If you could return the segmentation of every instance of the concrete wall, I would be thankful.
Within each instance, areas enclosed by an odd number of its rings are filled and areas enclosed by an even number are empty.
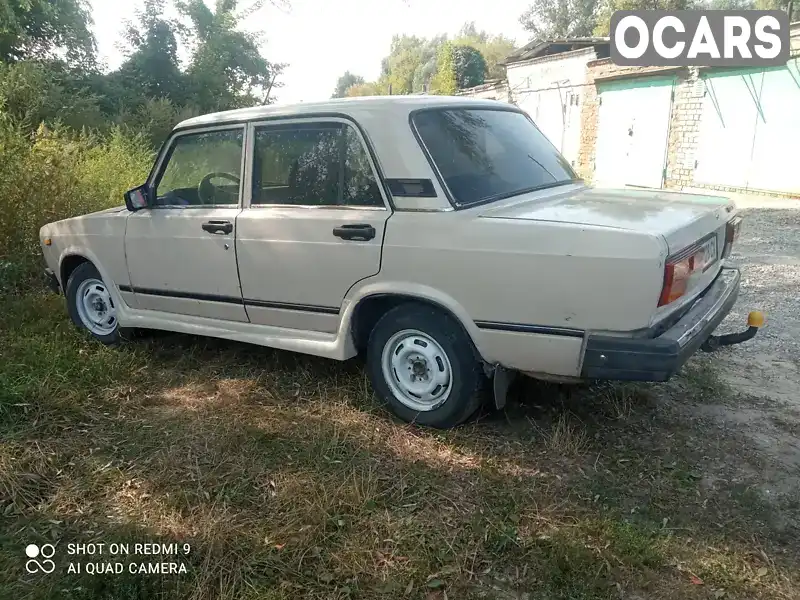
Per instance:
[[[529,114],[542,131],[573,165],[577,164],[581,135],[581,108],[587,77],[586,63],[596,59],[597,55],[593,47],[558,54],[546,56],[506,65],[511,101]]]
[[[488,100],[496,100],[505,102],[509,102],[509,88],[507,79],[500,81],[495,81],[458,91],[458,95],[471,97]]]

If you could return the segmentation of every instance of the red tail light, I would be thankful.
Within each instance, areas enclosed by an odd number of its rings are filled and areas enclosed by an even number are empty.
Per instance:
[[[663,306],[671,303],[685,295],[689,287],[690,280],[693,275],[703,272],[717,261],[717,239],[715,235],[703,241],[690,247],[667,259],[665,267],[664,282],[659,300],[658,306]]]
[[[667,262],[665,269],[664,283],[659,301],[657,306],[663,306],[677,300],[685,294],[688,288],[689,278],[693,270],[694,257],[689,257],[676,262]]]
[[[733,243],[738,239],[741,227],[742,219],[741,217],[736,217],[726,223],[726,233],[725,244],[723,249],[722,258],[727,258],[731,252]]]

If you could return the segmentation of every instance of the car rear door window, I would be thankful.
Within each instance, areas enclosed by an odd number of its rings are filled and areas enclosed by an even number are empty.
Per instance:
[[[383,201],[368,155],[356,131],[351,127],[342,123],[313,122],[309,123],[259,127],[255,129],[252,205],[347,206],[382,207]]]
[[[439,172],[454,202],[461,207],[487,202],[546,187],[568,183],[577,180],[577,176],[568,163],[526,115],[514,110],[468,109],[423,109],[414,114],[412,119],[423,145]]]

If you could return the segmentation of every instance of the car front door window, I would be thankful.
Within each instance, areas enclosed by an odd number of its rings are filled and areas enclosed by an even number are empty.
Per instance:
[[[155,187],[155,207],[175,206],[200,207],[237,205],[239,201],[243,138],[243,129],[205,132],[179,136],[174,140],[168,157],[168,161]]]

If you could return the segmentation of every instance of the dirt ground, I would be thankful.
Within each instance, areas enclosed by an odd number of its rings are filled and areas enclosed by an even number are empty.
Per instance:
[[[727,434],[741,439],[742,445],[734,448],[730,460],[734,476],[757,489],[777,508],[796,505],[800,486],[800,201],[782,200],[749,197],[736,199],[745,219],[742,233],[731,259],[742,270],[743,280],[739,302],[718,331],[724,332],[744,329],[748,311],[761,310],[766,314],[766,325],[753,340],[706,355],[700,354],[691,361],[695,375],[710,382],[719,381],[723,385],[704,402],[684,401],[679,393],[680,383],[669,386],[673,401]],[[741,458],[746,454],[761,465],[756,469]],[[798,528],[797,514],[784,525]]]

